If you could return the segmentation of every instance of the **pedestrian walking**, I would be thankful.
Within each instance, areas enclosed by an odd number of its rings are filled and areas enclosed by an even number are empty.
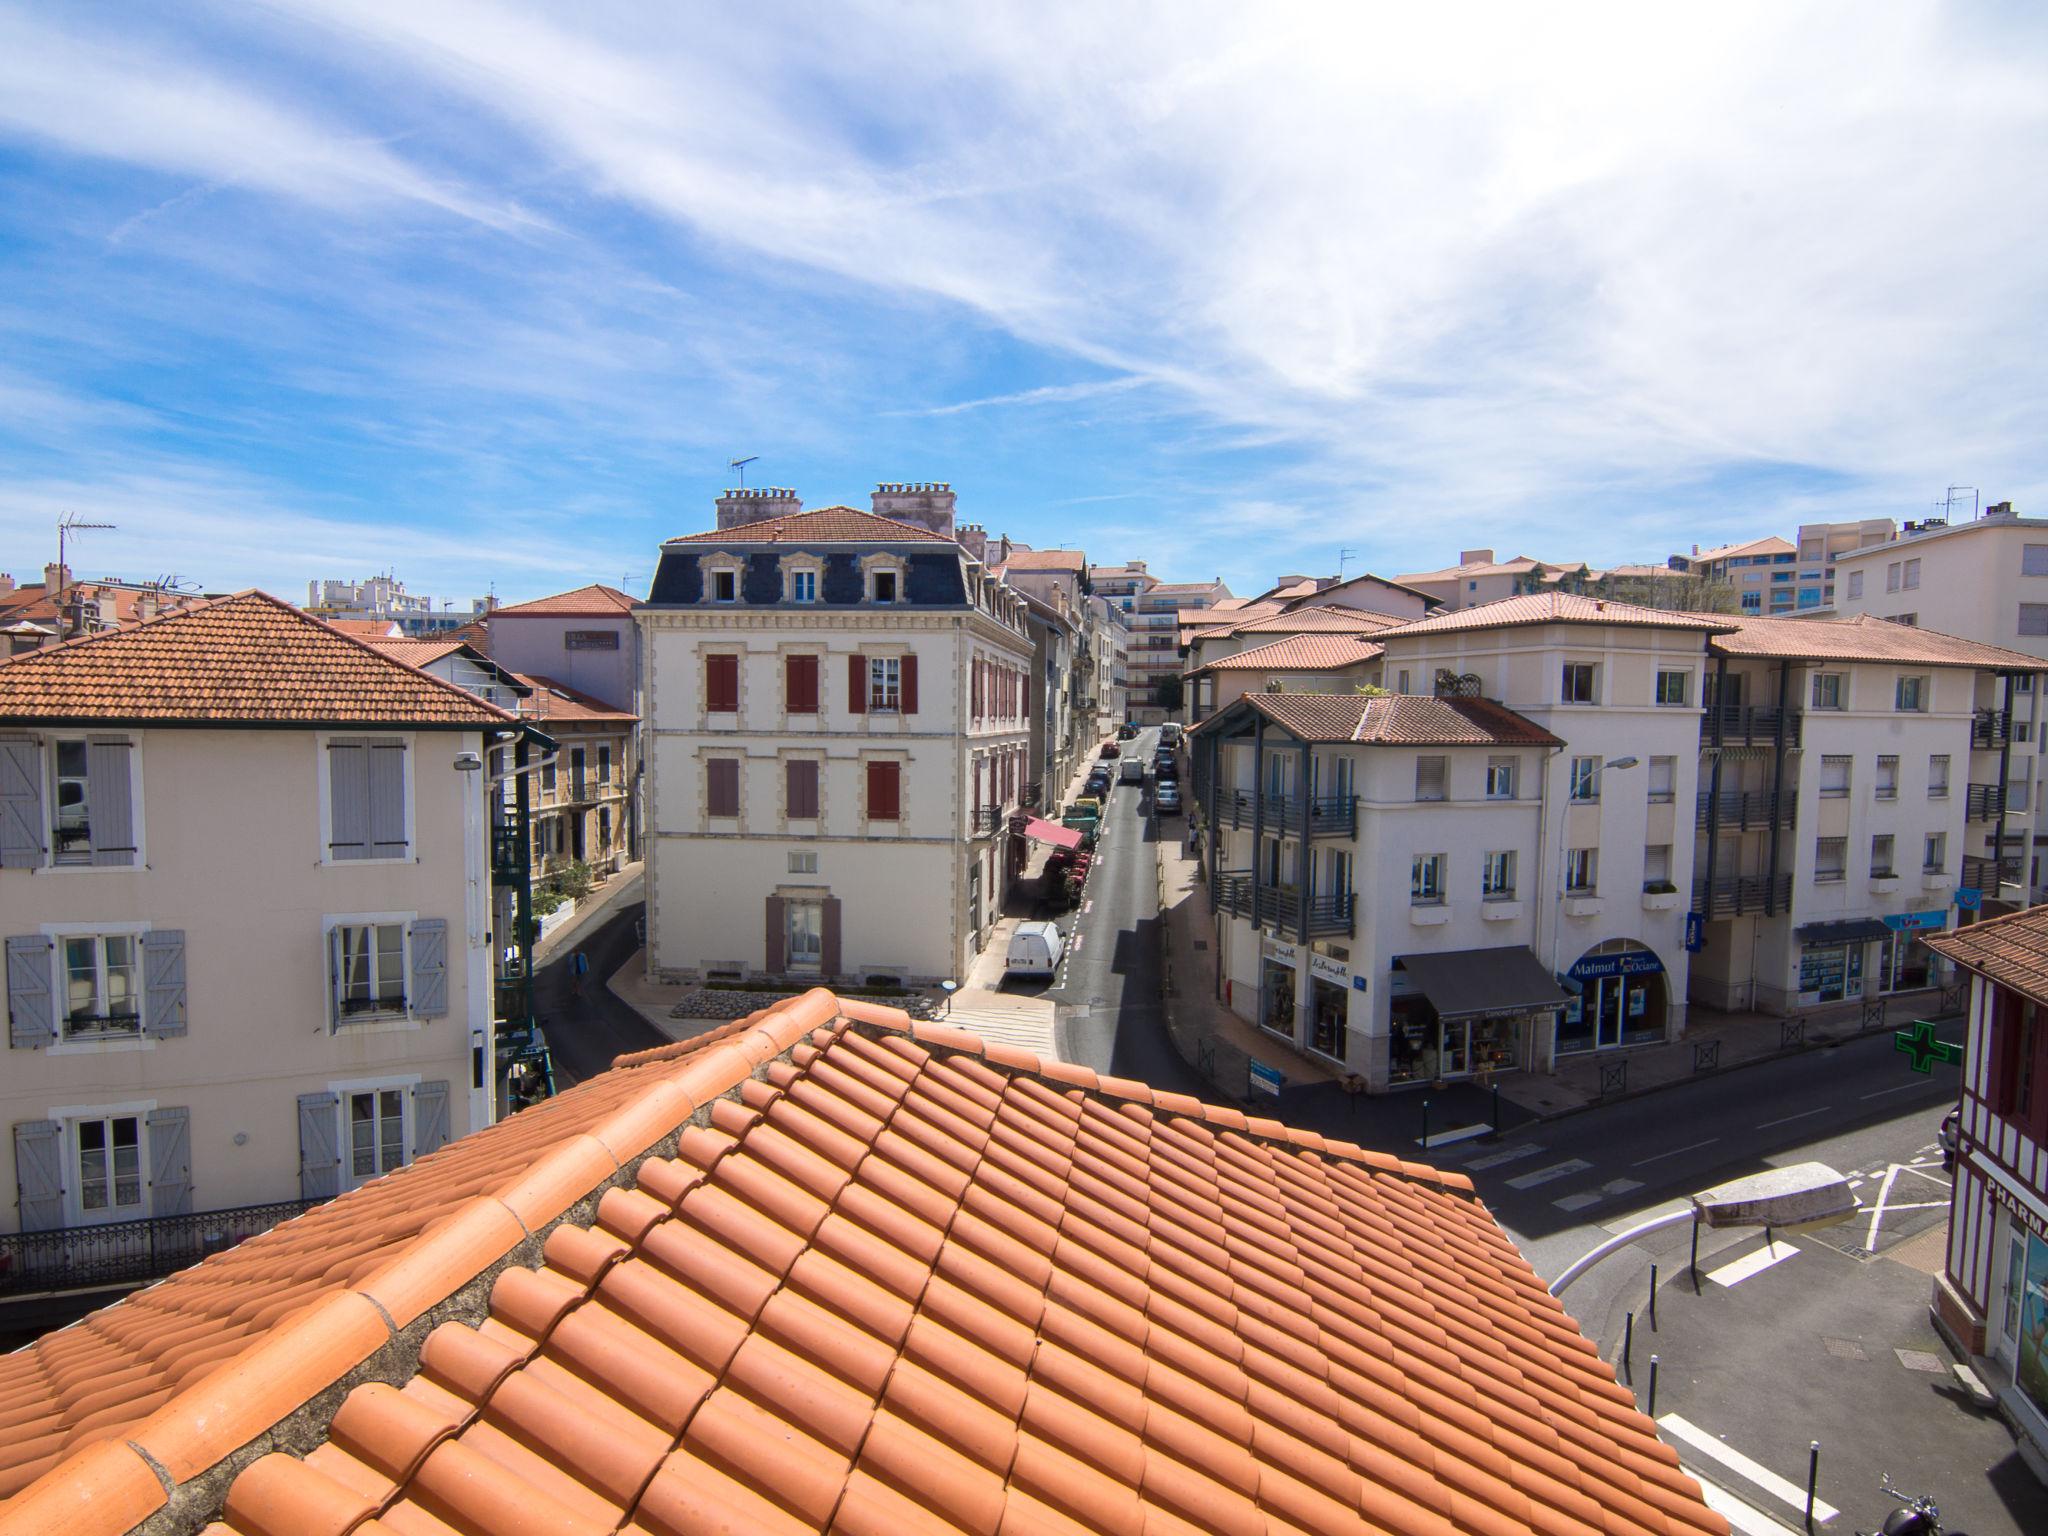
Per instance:
[[[585,981],[590,969],[590,963],[587,954],[577,950],[570,958],[569,968],[572,981],[572,994],[581,997]]]

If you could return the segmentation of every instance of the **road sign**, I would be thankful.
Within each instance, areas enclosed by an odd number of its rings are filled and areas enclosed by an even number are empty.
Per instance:
[[[1278,1069],[1252,1059],[1249,1063],[1251,1088],[1267,1093],[1277,1098],[1284,1084],[1284,1074]]]
[[[1947,1064],[1961,1064],[1964,1053],[1961,1045],[1940,1041],[1936,1036],[1936,1024],[1930,1020],[1914,1020],[1910,1028],[1894,1032],[1895,1049],[1910,1056],[1912,1070],[1921,1074],[1930,1074],[1933,1063],[1938,1060]]]

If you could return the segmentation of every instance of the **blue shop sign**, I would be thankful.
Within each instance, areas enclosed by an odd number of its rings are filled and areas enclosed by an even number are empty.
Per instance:
[[[1887,915],[1881,920],[1894,931],[1910,931],[1927,929],[1938,930],[1945,928],[1947,923],[1947,910],[1945,907],[1910,913]]]
[[[1284,1084],[1284,1075],[1280,1070],[1254,1059],[1249,1062],[1250,1085],[1254,1089],[1278,1097]]]
[[[1659,958],[1650,951],[1633,951],[1616,954],[1586,956],[1573,965],[1567,974],[1573,980],[1584,981],[1619,975],[1639,975],[1661,973],[1665,968]]]
[[[1954,901],[1957,908],[1968,911],[1976,911],[1981,910],[1983,895],[1982,889],[1969,887],[1959,887],[1954,893]]]
[[[1685,920],[1684,947],[1689,953],[1699,953],[1704,947],[1706,919],[1702,912],[1689,912]]]

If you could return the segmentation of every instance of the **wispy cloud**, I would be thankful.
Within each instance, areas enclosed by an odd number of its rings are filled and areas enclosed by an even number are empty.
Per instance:
[[[1064,404],[1127,392],[1149,381],[1133,377],[1061,385],[1044,386],[898,413],[908,415],[943,416],[998,407]]]

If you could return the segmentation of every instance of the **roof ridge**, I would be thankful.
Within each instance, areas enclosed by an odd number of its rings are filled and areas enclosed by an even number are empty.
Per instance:
[[[429,680],[438,688],[497,713],[513,724],[519,723],[517,716],[450,681],[409,662],[381,651],[371,639],[351,634],[336,628],[325,620],[259,590],[251,589],[255,596],[264,599],[297,618],[316,625],[321,629],[351,644],[388,665],[398,666]],[[468,642],[453,642],[464,646]]]
[[[97,642],[132,634],[171,619],[210,611],[244,598],[259,598],[289,609],[289,605],[256,588],[245,588],[232,593],[196,600],[188,606],[161,611],[147,618],[105,629],[76,635],[52,645],[0,658],[0,667],[53,656]]]

